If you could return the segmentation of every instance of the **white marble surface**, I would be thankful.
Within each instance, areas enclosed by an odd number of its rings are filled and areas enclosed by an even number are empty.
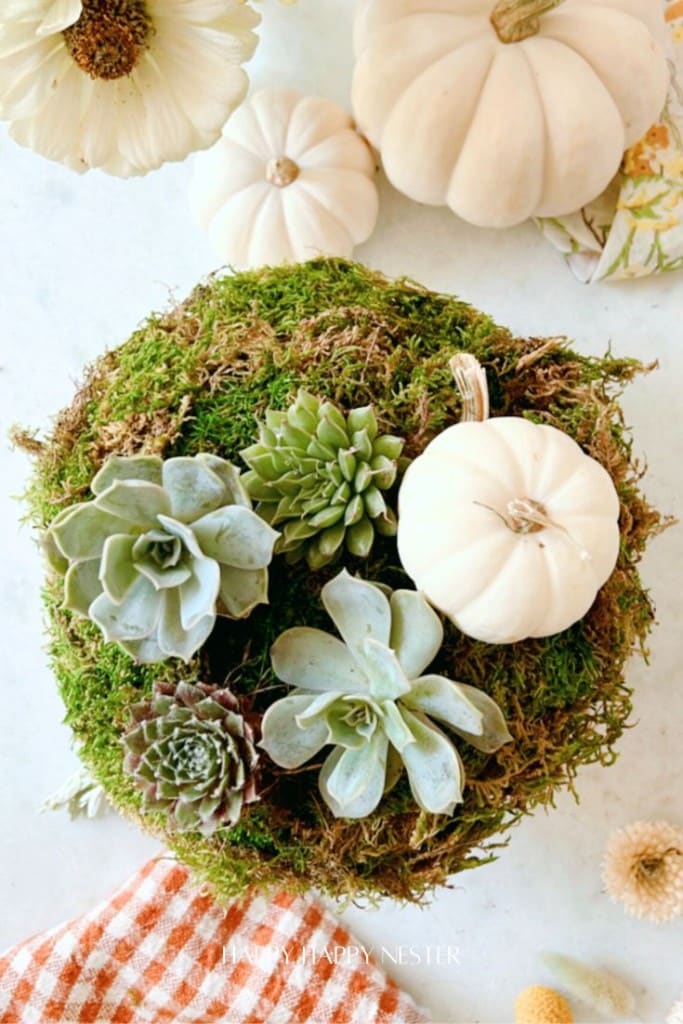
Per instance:
[[[84,363],[125,338],[147,312],[185,294],[217,262],[189,218],[185,196],[189,165],[169,167],[145,179],[123,182],[92,173],[82,179],[15,146],[2,131],[0,141],[0,651],[2,699],[0,721],[0,948],[83,910],[108,893],[158,847],[119,819],[71,823],[65,815],[38,815],[38,806],[76,764],[45,654],[40,602],[41,565],[30,530],[18,525],[28,463],[3,440],[13,421],[45,429],[52,414],[68,401]],[[525,820],[496,864],[460,877],[427,908],[348,909],[343,916],[366,944],[428,946],[459,946],[460,965],[394,968],[394,975],[442,1022],[510,1022],[515,994],[528,983],[550,980],[537,959],[541,949],[558,949],[620,972],[637,989],[641,1021],[660,1022],[683,985],[683,920],[661,927],[630,920],[600,891],[599,860],[609,831],[633,819],[665,817],[683,826],[683,674],[680,662],[682,529],[676,527],[653,543],[642,570],[659,610],[650,666],[634,661],[628,677],[636,692],[633,730],[624,735],[616,767],[585,769],[579,777],[580,804],[560,794],[555,811]],[[635,432],[635,448],[650,461],[646,485],[650,498],[669,513],[681,515],[683,332],[682,275],[623,285],[582,287],[529,225],[504,234],[471,230],[443,212],[413,206],[383,185],[382,214],[375,237],[357,256],[389,274],[408,274],[435,288],[454,291],[525,335],[569,334],[583,353],[602,353],[610,343],[616,353],[660,360],[660,370],[632,386],[624,403]],[[254,84],[293,85],[347,102],[351,59],[349,0],[304,0],[289,10],[264,2],[263,42],[251,70]],[[578,1021],[593,1019],[585,1007]]]

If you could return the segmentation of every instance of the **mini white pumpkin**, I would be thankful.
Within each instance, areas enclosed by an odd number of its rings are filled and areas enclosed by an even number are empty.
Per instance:
[[[355,29],[357,59],[353,85],[353,105],[358,126],[380,151],[387,176],[400,191],[423,204],[447,205],[463,219],[485,227],[508,227],[533,216],[553,217],[573,212],[600,195],[617,172],[625,149],[644,134],[661,112],[667,91],[668,71],[662,44],[664,25],[660,0],[360,0]]]
[[[355,131],[349,114],[327,98],[305,97],[294,90],[262,90],[232,116],[223,131],[223,138],[208,152],[198,156],[189,196],[196,219],[208,232],[212,244],[224,261],[238,268],[301,261],[320,255],[351,257],[354,246],[365,241],[373,231],[379,213],[375,162],[367,142]]]
[[[444,430],[407,469],[399,493],[398,548],[401,562],[419,590],[465,634],[488,643],[508,643],[562,632],[585,615],[615,566],[619,549],[619,500],[609,473],[562,431],[517,417],[487,418],[484,372],[466,356],[460,358],[460,381],[464,364],[470,393],[464,395],[467,417],[476,403],[481,422],[461,422]]]

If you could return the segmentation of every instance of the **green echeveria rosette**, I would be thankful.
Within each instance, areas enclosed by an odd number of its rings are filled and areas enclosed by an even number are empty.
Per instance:
[[[258,603],[267,602],[268,572],[277,533],[254,512],[237,470],[226,460],[204,453],[193,456],[163,460],[155,456],[111,457],[90,483],[95,499],[66,509],[57,516],[44,538],[44,546],[52,567],[64,575],[64,608],[95,622],[108,642],[115,641],[139,663],[153,663],[173,656],[187,661],[206,642],[219,613],[234,618],[246,617]]]
[[[380,434],[376,417],[371,406],[352,410],[346,415],[330,401],[322,401],[301,388],[295,402],[285,411],[267,410],[264,422],[259,424],[259,441],[241,453],[251,470],[243,478],[249,494],[258,504],[257,511],[271,525],[283,531],[277,550],[286,554],[292,563],[304,557],[312,569],[320,568],[333,560],[344,547],[354,556],[366,558],[371,550],[375,535],[394,536],[396,532],[396,515],[387,504],[385,494],[396,482],[403,442],[399,437]]]
[[[258,761],[252,730],[239,711],[238,702],[230,690],[204,685],[181,682],[174,686],[158,682],[150,699],[132,705],[130,709],[134,724],[122,739],[125,751],[124,768],[143,795],[145,810],[161,811],[168,815],[171,828],[178,832],[197,831],[208,837],[219,828],[233,826],[239,821],[243,805],[257,799],[254,774]]]
[[[296,687],[292,694],[270,705],[262,721],[262,746],[277,765],[296,770],[331,743],[334,748],[325,760],[319,778],[320,793],[336,817],[360,818],[372,813],[405,768],[413,798],[424,812],[450,815],[461,801],[465,781],[463,765],[451,739],[430,719],[434,718],[482,752],[493,753],[511,739],[498,705],[482,691],[437,674],[422,674],[438,653],[444,639],[441,620],[419,592],[406,590],[385,593],[386,588],[352,577],[344,570],[322,589],[322,601],[343,639],[309,627],[296,627],[279,636],[271,651],[274,672],[281,680]]]

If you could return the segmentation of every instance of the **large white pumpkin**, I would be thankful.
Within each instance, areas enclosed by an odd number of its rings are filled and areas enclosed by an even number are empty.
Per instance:
[[[480,226],[507,227],[533,216],[553,217],[573,212],[600,195],[617,172],[625,149],[643,135],[662,111],[669,75],[662,45],[664,25],[660,0],[395,0],[359,0],[355,29],[357,61],[353,84],[353,107],[359,127],[380,151],[387,176],[398,189],[421,203],[450,206],[461,218]],[[498,29],[491,21],[496,6]]]
[[[618,524],[619,502],[611,477],[599,463],[585,454],[570,436],[548,425],[539,425],[517,417],[502,417],[479,422],[459,423],[443,431],[407,469],[399,494],[398,548],[401,562],[419,590],[466,634],[489,643],[505,643],[562,632],[585,615],[616,564],[620,539]]]
[[[374,229],[378,212],[375,162],[367,142],[355,131],[350,115],[336,104],[323,98],[303,96],[295,90],[266,89],[256,94],[231,117],[223,131],[223,138],[208,152],[198,155],[189,196],[196,219],[208,232],[213,246],[225,262],[240,268],[306,260],[319,255],[350,257],[354,247],[367,239]]]

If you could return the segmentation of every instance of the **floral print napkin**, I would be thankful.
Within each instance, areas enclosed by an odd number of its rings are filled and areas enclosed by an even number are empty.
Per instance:
[[[539,225],[545,237],[563,253],[576,276],[584,282],[627,279],[683,268],[683,0],[664,0],[664,15],[670,35],[671,84],[666,105],[659,123],[653,125],[645,136],[627,152],[620,173],[603,195],[577,213],[565,217],[539,220]]]

